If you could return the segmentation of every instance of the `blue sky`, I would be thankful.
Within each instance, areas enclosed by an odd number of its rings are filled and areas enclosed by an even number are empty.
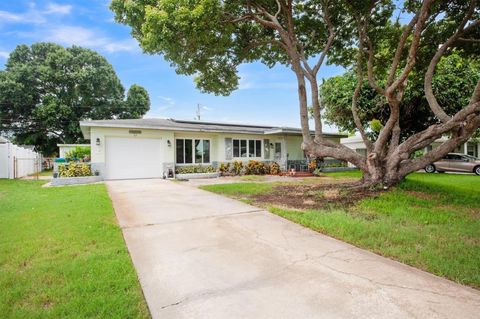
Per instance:
[[[172,67],[162,57],[143,54],[137,43],[129,34],[129,28],[114,22],[112,13],[108,8],[109,0],[68,1],[41,1],[9,0],[0,2],[0,67],[3,68],[9,54],[18,44],[29,44],[42,41],[50,41],[66,46],[77,45],[94,49],[107,58],[114,68],[126,89],[132,84],[136,83],[146,88],[149,92],[152,103],[151,108],[146,117],[165,117],[181,119],[191,119],[195,116],[197,103],[203,106],[202,120],[221,121],[289,126],[299,127],[299,119],[296,84],[293,72],[282,66],[270,69],[259,63],[241,65],[240,70],[241,81],[239,89],[226,98],[209,94],[203,94],[196,89],[191,77],[177,75]],[[343,73],[343,68],[323,65],[321,77],[326,78]],[[326,127],[325,131],[335,131],[332,127]]]

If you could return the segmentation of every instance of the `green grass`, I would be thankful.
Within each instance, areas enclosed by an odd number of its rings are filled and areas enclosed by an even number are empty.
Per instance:
[[[56,188],[41,188],[43,181],[0,180],[0,313],[2,318],[149,318],[149,314],[129,255],[120,230],[116,223],[110,199],[103,184]]]
[[[262,175],[245,175],[240,177],[240,180],[245,181],[253,181],[258,182],[267,180],[266,179],[266,177]]]
[[[51,170],[44,170],[38,174],[40,175],[38,176],[47,176],[52,177],[53,175],[53,169],[49,169]]]
[[[275,203],[264,203],[273,213],[320,232],[405,263],[464,284],[480,288],[480,197],[480,177],[471,175],[427,174],[418,173],[411,175],[399,186],[375,198],[365,199],[348,209],[318,210],[298,210],[275,207]],[[266,191],[266,184],[257,184],[258,188],[249,183],[247,192],[239,193],[235,184],[224,184],[221,190],[204,187],[208,190],[220,192],[231,196],[260,194]]]
[[[321,173],[324,175],[329,177],[338,178],[361,178],[362,176],[362,172],[358,170],[352,170],[348,171],[330,172]]]
[[[254,195],[260,193],[266,193],[270,191],[275,185],[275,183],[255,183],[240,183],[222,184],[218,184],[201,186],[200,188],[213,192],[221,194],[235,196],[250,195]]]

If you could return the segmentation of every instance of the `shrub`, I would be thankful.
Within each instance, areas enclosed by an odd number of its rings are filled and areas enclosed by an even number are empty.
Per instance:
[[[270,165],[270,172],[268,172],[272,175],[276,175],[280,174],[280,167],[278,163],[274,162]]]
[[[230,172],[236,175],[241,175],[243,172],[243,163],[240,161],[234,161],[232,165],[231,166]]]
[[[177,166],[176,169],[176,174],[184,174],[203,173],[212,173],[218,171],[212,166],[192,165],[188,165],[190,166]]]
[[[248,175],[264,175],[266,172],[265,164],[262,162],[254,160],[250,160],[245,167],[245,174]]]
[[[65,157],[67,158],[83,160],[88,161],[90,160],[91,148],[89,147],[84,147],[78,146],[73,149],[67,152],[66,151]]]
[[[308,167],[309,171],[313,172],[317,167],[317,163],[316,159],[311,160],[308,164]]]
[[[219,167],[219,171],[223,174],[229,173],[230,171],[230,163],[221,163]]]
[[[90,166],[85,163],[78,163],[78,164],[72,161],[67,164],[69,165],[63,164],[59,165],[58,170],[59,168],[59,176],[62,177],[74,177],[91,176],[92,174]]]

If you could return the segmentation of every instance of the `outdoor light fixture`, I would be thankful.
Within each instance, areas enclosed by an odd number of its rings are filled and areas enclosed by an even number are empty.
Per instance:
[[[96,138],[96,145],[99,146],[100,146],[100,138]]]
[[[169,140],[167,140],[167,143],[168,147],[171,147],[171,141]]]

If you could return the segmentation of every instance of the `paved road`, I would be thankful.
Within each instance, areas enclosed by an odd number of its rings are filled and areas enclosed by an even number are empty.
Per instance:
[[[454,318],[480,318],[480,292],[454,283],[368,252],[307,229],[252,206],[178,183],[162,180],[132,180],[128,181],[111,181],[107,183],[115,210],[153,318]]]

